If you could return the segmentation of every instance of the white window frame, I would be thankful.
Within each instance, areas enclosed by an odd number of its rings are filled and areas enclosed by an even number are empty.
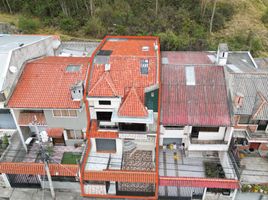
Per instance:
[[[54,118],[77,118],[78,117],[77,110],[65,109],[54,109],[53,111],[52,109],[52,114]],[[61,114],[60,116],[56,116],[54,115],[54,111],[59,111]],[[76,116],[72,116],[70,115],[70,111],[75,111],[76,112]],[[68,112],[68,116],[62,114],[62,113],[63,111],[67,111]]]
[[[67,139],[70,140],[74,140],[83,139],[83,134],[82,130],[67,129],[64,131],[66,131]],[[68,131],[73,131],[75,138],[69,138],[68,133]],[[77,138],[77,134],[80,134],[81,132],[81,138]],[[77,133],[78,130],[79,133]]]

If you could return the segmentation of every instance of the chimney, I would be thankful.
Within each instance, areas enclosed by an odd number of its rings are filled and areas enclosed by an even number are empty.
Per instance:
[[[238,108],[242,107],[244,98],[244,95],[242,93],[238,92],[237,92],[234,98],[234,103],[236,107],[237,108]]]
[[[73,101],[78,101],[82,100],[83,96],[84,89],[83,84],[83,82],[81,81],[79,82],[78,82],[75,84],[70,88],[71,92],[71,97]]]
[[[218,65],[223,66],[227,64],[228,54],[228,45],[225,43],[220,43],[218,47],[216,62]]]

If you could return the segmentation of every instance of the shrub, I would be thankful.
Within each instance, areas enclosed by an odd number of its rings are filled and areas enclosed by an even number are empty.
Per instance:
[[[22,17],[19,18],[18,26],[20,30],[24,33],[30,34],[34,33],[38,30],[40,25],[38,20],[30,18]]]
[[[268,24],[268,8],[264,14],[261,19],[264,24]]]
[[[68,17],[63,17],[60,21],[60,29],[68,33],[70,33],[77,30],[78,24],[78,23],[75,19]]]
[[[85,35],[89,35],[94,37],[101,38],[105,35],[105,29],[102,24],[100,20],[97,18],[91,18],[86,24],[83,28],[84,33]]]

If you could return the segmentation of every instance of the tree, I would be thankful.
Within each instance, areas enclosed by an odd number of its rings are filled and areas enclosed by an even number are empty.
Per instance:
[[[213,10],[212,13],[210,23],[210,28],[209,31],[211,35],[212,32],[213,22],[216,8],[217,0],[214,0]]]

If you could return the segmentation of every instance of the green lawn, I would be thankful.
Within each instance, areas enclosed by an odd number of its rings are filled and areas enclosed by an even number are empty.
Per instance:
[[[73,152],[64,152],[61,162],[61,164],[77,164],[77,160],[80,161],[81,157],[81,153]]]

